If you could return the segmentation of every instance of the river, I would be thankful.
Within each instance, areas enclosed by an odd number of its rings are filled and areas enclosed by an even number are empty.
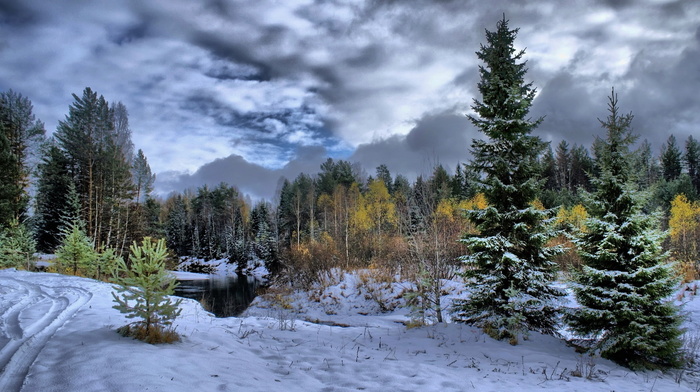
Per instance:
[[[225,276],[209,275],[207,279],[187,280],[183,279],[178,281],[178,286],[175,290],[175,295],[181,297],[194,299],[201,302],[204,308],[212,313],[217,317],[229,317],[236,316],[243,312],[250,304],[256,296],[256,290],[262,283],[253,277],[244,275],[230,276]]]

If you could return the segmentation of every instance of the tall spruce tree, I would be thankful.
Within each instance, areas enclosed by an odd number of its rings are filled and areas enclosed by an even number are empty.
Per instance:
[[[15,217],[18,210],[18,205],[17,201],[22,199],[23,191],[20,185],[16,183],[16,178],[13,174],[13,170],[5,170],[7,168],[12,168],[16,166],[17,160],[16,156],[12,152],[11,147],[8,139],[2,130],[2,123],[0,123],[0,167],[4,169],[0,171],[0,229],[8,227]]]
[[[480,187],[488,202],[487,209],[468,211],[468,216],[478,229],[480,234],[468,236],[463,240],[470,252],[462,258],[467,267],[464,274],[471,293],[470,298],[457,304],[456,318],[461,321],[475,324],[495,338],[508,339],[515,345],[519,335],[531,330],[554,334],[557,322],[557,300],[563,293],[550,285],[555,277],[555,263],[551,260],[561,250],[545,246],[554,233],[548,219],[549,211],[538,210],[532,204],[541,186],[538,157],[544,151],[545,143],[530,133],[543,119],[531,120],[527,117],[536,91],[531,83],[525,83],[526,64],[522,59],[524,51],[516,51],[514,44],[518,29],[510,30],[505,17],[498,22],[496,32],[486,31],[487,44],[482,46],[476,56],[486,64],[479,67],[481,79],[478,85],[483,101],[475,100],[472,107],[478,116],[469,116],[470,120],[488,139],[472,141],[472,167],[484,176]]]
[[[139,149],[133,160],[131,171],[136,191],[135,199],[137,203],[145,203],[145,201],[153,190],[153,186],[156,176],[152,172],[145,155],[141,149]]]
[[[696,193],[700,194],[700,142],[691,135],[686,141],[684,158],[688,173]]]
[[[556,183],[559,190],[571,190],[572,155],[567,141],[563,140],[557,145],[556,152]]]
[[[663,147],[660,159],[662,164],[663,172],[663,176],[666,181],[671,181],[676,179],[681,175],[682,169],[682,164],[681,162],[682,154],[677,145],[675,136],[671,135]]]
[[[645,139],[639,147],[636,152],[633,159],[633,169],[636,174],[637,181],[642,189],[645,189],[650,187],[657,182],[660,176],[660,168],[657,159],[653,154],[651,144]]]
[[[3,191],[0,195],[0,202],[4,208],[10,208],[9,218],[5,219],[5,214],[0,212],[0,226],[7,226],[11,220],[23,220],[28,209],[29,197],[28,191],[31,175],[36,163],[35,159],[40,145],[44,138],[45,131],[43,123],[35,118],[31,101],[17,92],[10,90],[6,92],[0,92],[0,132],[1,136],[0,147],[2,174],[0,182]]]
[[[663,236],[654,217],[643,212],[644,200],[633,181],[629,148],[635,139],[631,130],[632,114],[620,115],[617,103],[617,97],[613,90],[608,103],[609,117],[600,123],[607,132],[607,138],[599,141],[599,176],[593,180],[596,190],[592,195],[588,211],[591,217],[585,223],[586,231],[580,233],[576,242],[581,257],[585,264],[582,271],[575,276],[574,291],[580,306],[566,317],[573,330],[582,335],[597,338],[596,348],[605,357],[634,368],[677,365],[681,319],[677,308],[669,299],[677,284],[671,265],[666,263],[662,247]]]
[[[590,190],[590,176],[594,171],[594,161],[589,155],[588,150],[583,146],[574,145],[571,151],[571,189],[576,190],[581,187],[586,190]]]
[[[35,210],[37,248],[44,252],[53,252],[61,241],[61,229],[79,217],[79,203],[71,203],[76,201],[77,193],[70,172],[70,164],[68,159],[55,142],[51,142],[47,144],[42,162],[38,165],[39,173]]]

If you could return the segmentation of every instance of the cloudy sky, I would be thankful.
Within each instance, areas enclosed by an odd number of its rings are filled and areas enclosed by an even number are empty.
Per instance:
[[[588,146],[601,131],[596,118],[606,116],[606,97],[615,86],[623,110],[635,113],[634,130],[657,149],[673,133],[682,144],[689,135],[700,136],[700,1],[629,0],[589,1],[309,0],[176,0],[88,1],[0,0],[0,91],[12,89],[32,99],[35,113],[52,133],[77,94],[88,86],[112,102],[121,101],[127,106],[135,146],[144,150],[157,177],[158,193],[226,181],[254,197],[272,198],[281,175],[293,179],[299,172],[316,173],[326,157],[360,162],[370,175],[383,162],[392,172],[414,177],[440,163],[453,170],[458,161],[467,161],[470,141],[479,135],[466,119],[478,82],[476,51],[484,40],[484,29],[492,30],[505,12],[511,26],[520,28],[516,45],[526,49],[529,70],[527,77],[539,89],[532,116],[547,115],[536,134],[556,145],[561,139]]]

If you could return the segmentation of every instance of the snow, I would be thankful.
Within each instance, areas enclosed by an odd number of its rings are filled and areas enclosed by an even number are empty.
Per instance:
[[[400,307],[385,313],[379,312],[377,299],[400,303],[401,284],[375,282],[356,274],[337,275],[309,295],[298,293],[272,293],[256,301],[245,317],[215,318],[195,301],[183,300],[183,314],[175,323],[183,341],[169,345],[151,345],[118,335],[114,330],[129,321],[112,306],[112,285],[87,279],[46,273],[32,273],[10,269],[0,271],[0,375],[0,391],[241,391],[416,391],[542,391],[696,391],[700,378],[696,371],[634,372],[603,359],[583,357],[557,338],[531,333],[529,339],[516,346],[492,339],[470,326],[451,323],[408,329],[403,324],[407,319],[407,310]],[[689,315],[685,327],[696,337],[700,328],[700,301],[688,289],[678,295]]]
[[[177,267],[181,271],[188,271],[191,269],[204,270],[211,275],[228,276],[235,276],[240,267],[237,263],[231,263],[226,259],[207,260],[198,258],[186,257],[181,257]],[[245,274],[254,277],[261,281],[265,281],[269,273],[263,260],[255,259],[248,260],[247,265],[239,269]],[[178,278],[182,280],[187,278]]]
[[[211,278],[211,274],[198,273],[182,271],[171,271],[171,274],[178,280],[206,280]]]

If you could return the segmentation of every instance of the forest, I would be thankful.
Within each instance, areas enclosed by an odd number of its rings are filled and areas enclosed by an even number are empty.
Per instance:
[[[253,202],[232,184],[207,185],[164,196],[153,194],[154,177],[144,153],[132,143],[127,107],[120,102],[112,103],[87,86],[73,101],[51,137],[33,113],[31,99],[11,90],[0,94],[0,266],[32,269],[35,252],[57,255],[51,270],[105,280],[132,243],[148,238],[165,238],[173,268],[181,258],[208,260],[225,259],[243,269],[253,265],[265,265],[276,283],[309,289],[336,270],[362,270],[377,283],[406,278],[416,283],[410,297],[423,320],[428,312],[439,322],[444,320],[440,300],[444,282],[459,276],[471,280],[471,299],[457,306],[456,319],[478,325],[494,337],[515,342],[528,329],[552,333],[556,313],[549,301],[563,294],[547,286],[557,272],[571,272],[579,284],[576,294],[583,307],[596,308],[588,296],[607,273],[615,269],[606,257],[623,249],[649,272],[628,272],[634,281],[671,282],[666,268],[651,268],[669,251],[675,273],[685,281],[697,280],[700,232],[700,142],[691,136],[680,143],[672,134],[661,147],[638,141],[632,133],[632,114],[621,114],[614,89],[607,101],[609,116],[598,130],[580,130],[601,135],[591,140],[590,147],[561,141],[553,147],[529,133],[543,120],[526,118],[536,90],[522,80],[527,69],[512,45],[517,30],[509,30],[504,19],[477,55],[486,63],[479,86],[484,101],[476,101],[470,121],[487,136],[465,147],[465,162],[452,169],[437,164],[431,172],[412,180],[382,164],[369,172],[356,163],[328,158],[315,173],[301,173],[295,178],[282,180],[275,199]],[[580,333],[594,333],[598,319],[585,311],[568,319]],[[665,283],[645,306],[670,293]],[[514,54],[506,61],[493,53],[505,46]],[[677,317],[662,306],[665,316],[670,328],[677,324]],[[610,357],[624,362],[627,348],[609,352]],[[677,332],[667,331],[666,343],[676,344]],[[488,82],[496,74],[511,85]],[[655,361],[667,366],[671,361],[662,354]],[[666,229],[670,236],[651,234]],[[602,243],[610,249],[594,248]]]
[[[13,255],[11,238],[23,238],[23,255],[3,256],[3,265],[22,265],[34,251],[54,253],[68,229],[76,224],[99,254],[110,248],[116,255],[123,255],[133,241],[141,241],[144,237],[165,238],[173,256],[206,259],[226,259],[243,267],[251,260],[264,263],[269,269],[309,285],[322,273],[333,268],[380,268],[407,273],[439,266],[457,266],[466,249],[459,239],[474,228],[463,211],[488,205],[484,195],[478,191],[479,175],[469,163],[460,164],[451,172],[439,164],[429,174],[410,180],[401,174],[393,175],[384,164],[369,173],[357,163],[328,158],[315,173],[302,173],[293,179],[283,179],[274,202],[266,200],[253,203],[232,184],[208,185],[164,196],[152,194],[154,178],[143,151],[133,146],[127,109],[121,102],[111,103],[87,87],[68,109],[68,113],[51,137],[47,137],[42,122],[34,117],[30,99],[12,90],[0,94],[2,164],[0,222],[3,229],[3,254]],[[671,233],[664,246],[682,263],[688,281],[696,278],[697,270],[700,209],[700,142],[691,136],[680,144],[672,134],[663,146],[654,146],[643,140],[630,155],[637,186],[650,194],[644,209],[663,212],[663,224]],[[585,195],[595,190],[591,179],[598,176],[601,138],[592,139],[591,148],[561,140],[554,148],[547,146],[537,160],[542,175],[535,202],[540,209],[550,210],[562,233],[552,241],[572,245],[565,233],[581,226],[586,218]],[[580,263],[575,252],[571,251],[557,257],[560,267],[565,270]]]

